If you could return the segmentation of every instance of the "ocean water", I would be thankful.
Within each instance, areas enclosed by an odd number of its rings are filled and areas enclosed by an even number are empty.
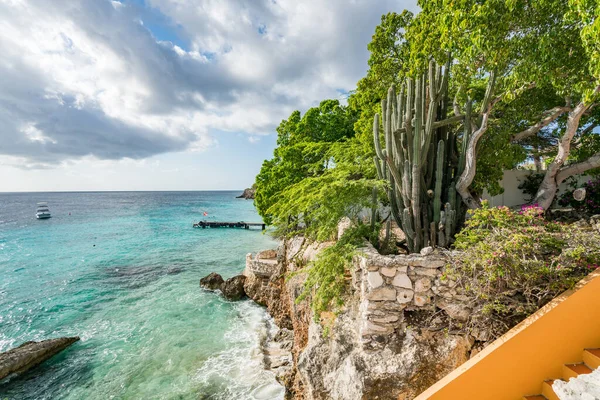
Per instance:
[[[0,399],[282,399],[283,390],[270,371],[264,370],[259,344],[270,324],[265,310],[249,301],[228,302],[216,294],[199,288],[199,279],[214,270],[227,278],[242,272],[246,253],[275,247],[276,243],[258,230],[228,229],[192,229],[192,222],[204,219],[202,212],[207,211],[209,220],[260,221],[251,201],[235,199],[236,192],[105,192],[101,193],[0,193],[0,351],[5,351],[26,341],[77,335],[80,341],[34,370],[0,385]],[[36,220],[35,209],[38,201],[47,201],[53,217],[48,220]]]

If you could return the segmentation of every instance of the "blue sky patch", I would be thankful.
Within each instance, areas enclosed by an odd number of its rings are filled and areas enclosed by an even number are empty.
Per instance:
[[[159,10],[148,5],[145,0],[122,0],[123,4],[129,5],[139,12],[139,16],[146,28],[150,31],[157,41],[166,41],[170,42],[186,51],[190,51],[190,42],[185,33],[183,27],[177,24]]]

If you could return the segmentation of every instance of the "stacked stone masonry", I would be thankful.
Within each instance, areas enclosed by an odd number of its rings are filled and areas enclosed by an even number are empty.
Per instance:
[[[360,249],[354,260],[352,281],[355,292],[359,297],[358,329],[359,339],[365,350],[382,348],[405,328],[405,311],[430,310],[442,309],[448,317],[458,322],[466,322],[471,311],[468,307],[469,299],[454,281],[442,277],[444,268],[448,262],[447,254],[439,250],[428,247],[423,249],[420,254],[400,255],[381,255],[370,245]],[[273,250],[247,255],[245,274],[251,284],[256,281],[260,287],[267,288],[271,277],[279,273],[282,262],[285,262],[287,271],[291,272],[297,269],[296,262],[305,265],[314,260],[320,251],[332,243],[308,243],[302,238],[295,238],[279,248],[279,254]],[[482,336],[479,340],[486,340]]]
[[[352,285],[345,294],[344,305],[335,318],[331,312],[321,315],[321,323],[316,322],[308,301],[296,301],[303,290],[305,275],[301,269],[316,259],[321,251],[333,243],[310,242],[299,236],[286,241],[276,250],[247,256],[244,288],[248,297],[265,306],[277,325],[288,336],[282,340],[280,333],[267,340],[264,350],[265,365],[274,371],[278,380],[286,387],[286,398],[297,400],[310,398],[356,400],[375,397],[384,400],[411,399],[468,359],[473,343],[471,337],[421,327],[415,324],[423,316],[434,315],[439,320],[442,308],[449,317],[459,319],[469,315],[468,302],[459,300],[463,294],[455,283],[442,278],[447,252],[425,248],[423,254],[391,256],[380,255],[373,247],[368,246],[359,250],[352,266]],[[439,324],[434,322],[436,326],[445,324],[443,315]],[[421,314],[419,310],[435,310]]]
[[[441,279],[447,260],[442,253],[429,247],[422,250],[421,254],[381,256],[372,246],[362,248],[355,260],[355,273],[353,277],[353,285],[360,294],[360,338],[366,349],[386,342],[386,338],[392,335],[401,328],[404,320],[404,311],[425,310],[433,310],[437,307],[445,310],[449,317],[462,321],[466,320],[470,311],[459,303],[468,299],[455,289],[456,283],[449,280]]]
[[[246,256],[246,269],[253,274],[264,279],[268,280],[272,274],[276,271],[278,263],[276,250],[267,250],[258,253],[254,258],[250,252]]]

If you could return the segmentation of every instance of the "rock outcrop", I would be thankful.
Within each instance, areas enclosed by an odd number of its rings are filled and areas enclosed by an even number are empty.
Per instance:
[[[246,188],[241,195],[236,197],[237,198],[250,199],[254,199],[255,195],[255,189],[253,188]]]
[[[238,275],[228,279],[222,284],[221,289],[223,296],[229,300],[234,301],[240,300],[244,295],[245,297],[244,284],[246,277],[242,275]]]
[[[246,276],[240,275],[235,276],[226,280],[223,280],[222,276],[217,273],[213,272],[200,280],[200,286],[209,290],[220,290],[224,297],[232,301],[236,301],[242,299],[246,294],[244,288],[244,283],[246,279]]]
[[[200,286],[210,290],[220,290],[222,285],[223,285],[224,281],[221,275],[214,272],[212,272],[207,276],[201,279],[200,280]]]
[[[26,342],[19,346],[6,352],[0,353],[0,381],[10,375],[24,372],[40,364],[68,347],[80,339],[79,337],[65,337],[63,338],[50,339],[38,342],[31,341]]]
[[[302,292],[305,276],[301,269],[313,260],[328,243],[309,243],[300,236],[283,243],[276,253],[247,255],[245,290],[248,296],[266,307],[282,331],[292,330],[293,334],[291,345],[292,366],[276,371],[277,378],[286,388],[286,399],[340,399],[348,400],[371,399],[410,400],[469,358],[476,340],[472,336],[448,331],[449,321],[459,324],[468,312],[467,300],[455,283],[441,278],[445,263],[444,254],[429,248],[416,255],[383,256],[370,246],[360,250],[355,258],[352,276],[348,277],[349,289],[344,302],[344,308],[336,315],[324,313],[319,316],[320,323],[316,322],[308,301],[296,302]]]

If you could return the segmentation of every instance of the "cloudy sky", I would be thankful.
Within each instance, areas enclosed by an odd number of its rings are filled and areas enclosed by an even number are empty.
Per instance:
[[[0,0],[0,187],[0,191],[125,190],[183,190],[238,189],[251,185],[263,159],[270,157],[275,144],[275,127],[295,109],[304,110],[329,97],[343,100],[366,70],[368,55],[366,47],[383,13],[415,7],[412,0]]]

